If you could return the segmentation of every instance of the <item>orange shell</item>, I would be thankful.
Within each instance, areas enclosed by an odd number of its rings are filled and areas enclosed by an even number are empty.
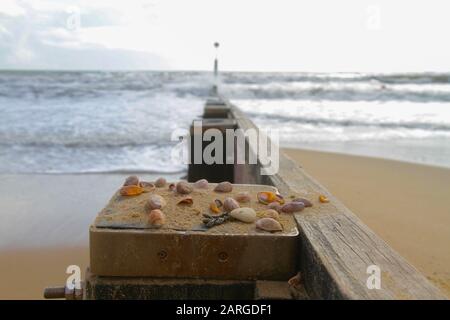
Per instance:
[[[210,206],[210,210],[215,213],[219,213],[222,211],[218,208],[222,206],[222,202],[221,201],[216,199],[215,201],[211,202]]]
[[[275,201],[278,199],[276,194],[272,192],[266,191],[262,192],[260,192],[257,194],[257,198],[260,203],[266,204],[266,205]]]
[[[184,198],[179,201],[178,201],[177,205],[191,205],[193,204],[193,200],[192,197],[186,197]]]
[[[138,195],[144,192],[143,188],[140,187],[136,185],[127,185],[129,186],[125,186],[120,189],[120,195],[125,196],[131,196]]]
[[[166,220],[164,213],[160,210],[159,209],[155,209],[150,212],[148,219],[149,224],[153,226],[158,228],[165,224]]]
[[[280,194],[276,194],[276,202],[277,202],[282,205],[285,204],[285,200],[284,199]]]
[[[319,201],[322,203],[328,203],[329,201],[329,199],[324,195],[320,195],[319,197]]]

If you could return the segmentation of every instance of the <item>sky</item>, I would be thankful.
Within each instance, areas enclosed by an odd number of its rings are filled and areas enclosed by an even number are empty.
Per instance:
[[[264,71],[353,72],[450,72],[450,18],[450,0],[314,0],[310,1],[292,0],[265,1],[261,0],[85,0],[0,0],[0,69],[20,69],[123,70],[145,69],[160,70],[211,70],[215,54],[213,43],[219,41],[219,61],[221,70]]]

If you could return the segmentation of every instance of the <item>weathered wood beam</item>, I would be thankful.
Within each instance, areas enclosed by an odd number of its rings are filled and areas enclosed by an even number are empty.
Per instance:
[[[324,194],[330,199],[330,203],[319,205],[295,215],[301,238],[300,261],[300,271],[304,285],[310,298],[321,299],[446,299],[446,297],[417,270],[371,230],[337,199],[286,155],[280,151],[280,168],[277,174],[270,176],[260,176],[260,163],[253,165],[240,165],[238,171],[241,176],[253,176],[251,183],[267,183],[277,187],[282,194],[306,195],[316,197],[320,194]],[[236,106],[229,103],[231,115],[237,121],[238,127],[244,130],[250,129],[259,130]],[[366,269],[373,264],[379,267],[381,272],[381,289],[369,289],[366,283],[369,276]]]

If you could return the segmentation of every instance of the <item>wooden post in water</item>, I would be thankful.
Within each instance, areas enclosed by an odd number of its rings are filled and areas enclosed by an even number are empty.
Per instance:
[[[235,130],[236,126],[236,120],[225,118],[207,118],[194,121],[190,130],[190,144],[189,148],[190,152],[190,161],[188,173],[188,181],[194,182],[200,179],[206,179],[211,182],[219,182],[226,181],[233,182],[234,178],[234,163],[227,164],[226,154],[226,147],[227,141],[226,130],[229,129]],[[204,153],[206,147],[210,144],[214,143],[214,141],[204,141],[204,133],[208,130],[214,130],[220,135],[222,142],[218,144],[220,150],[216,149],[211,155],[220,163],[208,163]],[[212,138],[213,140],[217,138]]]

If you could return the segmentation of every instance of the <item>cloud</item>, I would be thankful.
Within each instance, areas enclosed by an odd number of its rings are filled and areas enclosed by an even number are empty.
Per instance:
[[[224,70],[391,72],[450,71],[450,46],[447,40],[450,21],[447,16],[450,8],[449,0],[436,0],[431,3],[411,0],[346,0],[344,5],[341,1],[323,0],[273,0],[269,1],[253,0],[85,0],[0,0],[0,68],[60,68],[62,64],[71,69],[90,69],[93,63],[115,69],[127,69],[132,68],[210,70],[215,53],[211,43],[220,41],[220,68]]]
[[[106,2],[92,1],[87,2],[81,1],[77,2],[78,6],[73,6],[73,1],[22,1],[2,0],[0,12],[0,69],[7,69],[129,69],[168,69],[169,65],[162,57],[148,50],[137,50],[133,48],[128,48],[109,46],[101,38],[88,36],[96,33],[99,28],[111,30],[127,23],[123,20],[126,15],[120,14],[120,8],[106,6]]]
[[[18,16],[23,15],[25,14],[25,10],[14,0],[2,0],[2,2],[0,8],[0,14],[3,14],[11,16]]]

